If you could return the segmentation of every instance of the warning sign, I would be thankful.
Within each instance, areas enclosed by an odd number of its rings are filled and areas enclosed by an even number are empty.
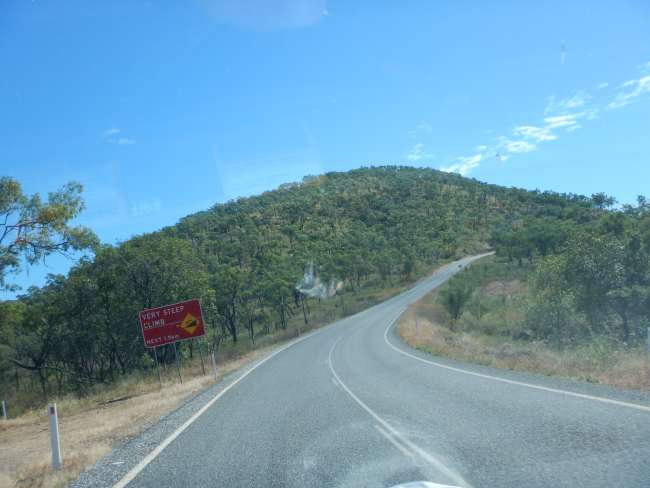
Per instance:
[[[156,347],[175,342],[203,336],[205,331],[200,302],[196,299],[155,308],[143,310],[139,314],[140,323],[146,348]]]
[[[199,326],[198,319],[194,316],[192,314],[188,313],[183,320],[179,326],[192,336]]]

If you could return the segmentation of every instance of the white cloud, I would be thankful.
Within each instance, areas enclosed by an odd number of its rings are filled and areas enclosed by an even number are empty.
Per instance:
[[[583,91],[579,91],[571,97],[556,101],[555,96],[548,97],[548,102],[545,110],[545,114],[550,114],[561,113],[581,107],[585,105],[590,100],[591,96]]]
[[[415,162],[433,159],[434,155],[426,152],[424,143],[417,142],[405,157],[410,161]]]
[[[573,96],[557,100],[555,96],[549,97],[544,111],[543,124],[535,125],[521,125],[514,127],[509,135],[499,136],[492,144],[475,146],[478,153],[474,156],[457,158],[453,163],[440,169],[444,171],[457,172],[464,175],[480,164],[482,159],[494,158],[501,163],[516,154],[528,153],[537,150],[540,144],[558,139],[562,132],[572,132],[582,128],[582,123],[599,117],[605,107],[599,98],[594,99],[589,93],[579,89]],[[610,109],[622,107],[645,95],[650,95],[650,61],[637,66],[643,73],[642,77],[624,82],[614,90],[614,95],[606,106]],[[424,149],[422,144],[416,144],[412,150],[410,160],[419,160]],[[611,86],[609,82],[603,81],[596,85],[599,91]]]
[[[506,149],[507,152],[514,153],[524,153],[531,152],[537,149],[537,146],[534,144],[524,140],[519,140],[515,141],[506,139],[503,139],[501,146]]]
[[[464,176],[479,165],[482,159],[482,154],[477,154],[470,157],[461,157],[457,159],[458,162],[445,167],[441,167],[440,170],[446,172],[454,173],[458,173],[463,176]]]
[[[628,81],[622,84],[614,98],[608,105],[608,109],[616,109],[627,105],[631,103],[639,97],[650,92],[650,75],[637,79]]]
[[[568,127],[577,125],[577,120],[586,114],[582,112],[580,113],[570,114],[553,116],[544,118],[544,122],[546,123],[546,128],[551,129],[563,127]]]
[[[120,138],[115,141],[114,142],[119,145],[130,145],[135,144],[135,141],[133,139],[125,138]]]
[[[551,133],[550,128],[546,127],[526,126],[517,126],[513,131],[514,134],[518,136],[534,140],[536,142],[542,142],[549,141],[557,139],[557,136]]]

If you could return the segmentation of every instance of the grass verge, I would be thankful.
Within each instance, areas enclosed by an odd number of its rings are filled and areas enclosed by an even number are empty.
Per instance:
[[[453,331],[444,325],[447,321],[444,312],[437,303],[435,290],[412,305],[398,321],[397,329],[401,338],[412,347],[435,355],[498,368],[562,377],[597,383],[601,383],[623,388],[650,390],[650,356],[642,347],[623,349],[610,342],[596,341],[570,348],[558,349],[541,342],[517,340],[497,335],[483,334],[479,332]]]
[[[129,377],[108,389],[83,398],[64,397],[57,400],[63,462],[62,469],[56,472],[51,469],[48,420],[45,409],[32,410],[17,418],[0,423],[0,488],[19,488],[62,487],[78,477],[83,470],[106,454],[118,443],[140,432],[180,405],[183,401],[215,383],[215,377],[208,374],[203,377],[200,362],[183,367],[182,374],[185,381],[181,384],[171,376],[166,378],[161,389],[155,377]],[[265,350],[260,349],[238,358],[222,363],[218,371],[218,379],[260,356]]]

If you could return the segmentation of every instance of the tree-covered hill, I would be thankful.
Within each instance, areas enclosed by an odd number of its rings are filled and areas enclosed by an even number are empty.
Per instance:
[[[16,301],[0,303],[0,384],[6,389],[16,379],[16,388],[21,388],[18,371],[38,379],[37,386],[46,394],[54,388],[81,390],[97,382],[106,382],[152,363],[140,336],[137,313],[141,309],[196,297],[201,298],[209,329],[208,338],[214,346],[221,341],[254,341],[256,337],[285,329],[292,318],[308,322],[316,302],[337,295],[337,300],[351,300],[365,289],[387,287],[411,281],[443,260],[486,249],[491,241],[519,258],[528,252],[510,232],[524,225],[533,229],[551,229],[553,238],[544,245],[554,248],[561,245],[571,229],[592,225],[607,212],[590,198],[577,195],[506,188],[434,170],[391,166],[312,176],[254,197],[237,199],[182,219],[177,225],[131,239],[118,246],[100,246],[92,259],[83,259],[66,276],[52,276],[42,289],[31,288]],[[158,356],[170,357],[163,349]]]

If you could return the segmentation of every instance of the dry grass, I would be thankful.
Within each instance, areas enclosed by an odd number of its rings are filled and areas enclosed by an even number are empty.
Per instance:
[[[403,315],[398,325],[398,333],[410,346],[438,355],[489,366],[519,371],[538,373],[612,385],[617,387],[650,390],[650,357],[642,350],[616,350],[590,345],[573,349],[557,350],[541,343],[529,343],[509,341],[504,338],[487,337],[463,333],[455,333],[442,326],[435,309],[430,303],[416,303]]]
[[[173,410],[185,399],[199,392],[215,382],[214,376],[200,376],[200,368],[196,367],[184,369],[184,384],[168,380],[160,390],[156,379],[135,380],[117,385],[112,389],[80,399],[68,397],[57,400],[63,464],[61,471],[53,472],[51,466],[48,419],[45,410],[29,412],[21,417],[0,423],[0,488],[20,488],[61,487],[75,479],[82,471],[106,454],[119,442],[133,435],[156,422],[162,416]],[[265,350],[257,350],[237,359],[221,364],[219,368],[219,378],[259,356]],[[108,403],[105,402],[124,397],[128,398]]]

